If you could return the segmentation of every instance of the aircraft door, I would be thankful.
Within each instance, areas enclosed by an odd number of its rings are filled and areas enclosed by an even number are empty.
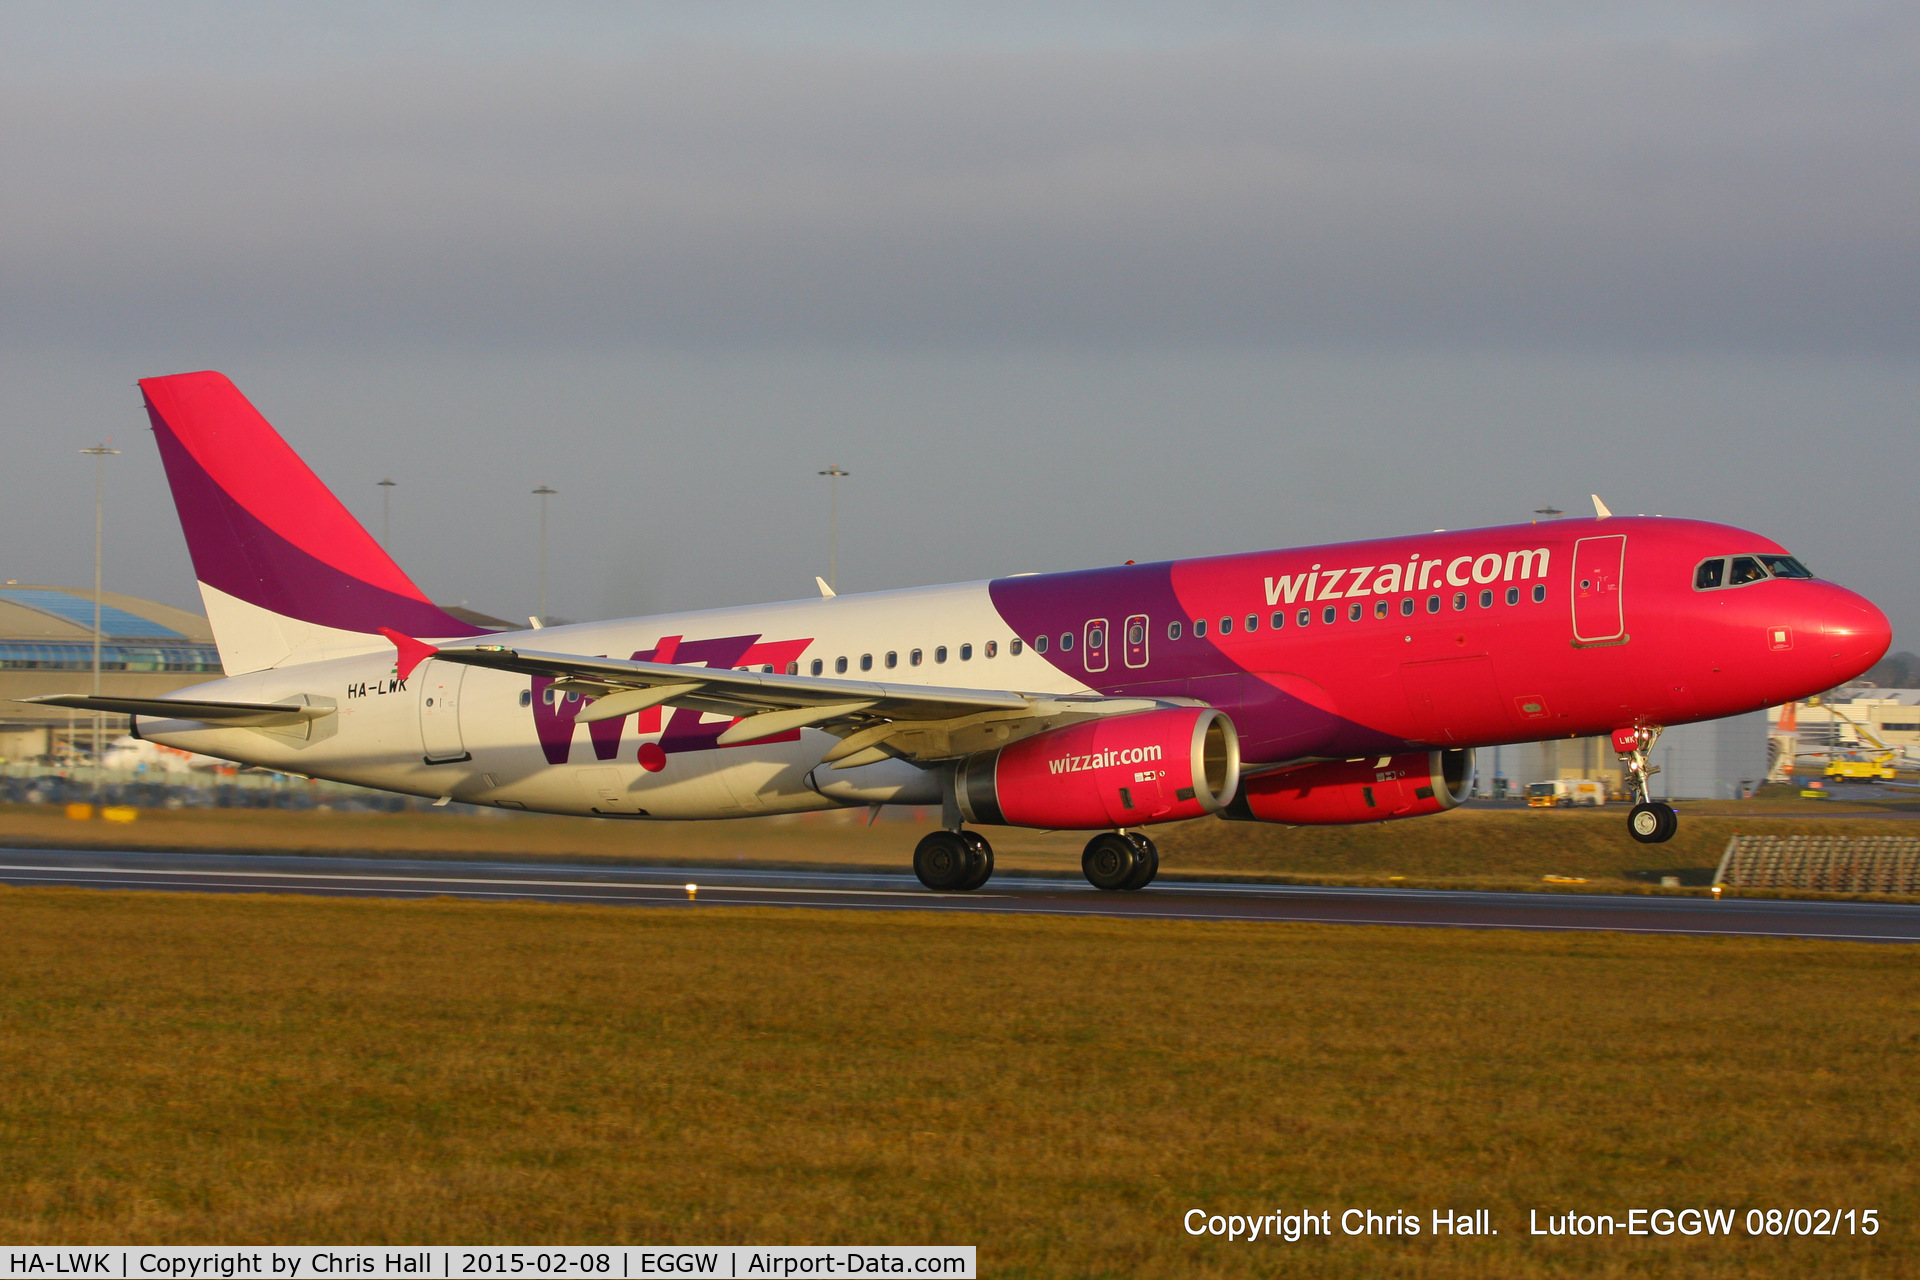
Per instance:
[[[429,660],[415,673],[420,685],[419,712],[424,761],[430,764],[464,761],[472,758],[464,747],[459,718],[460,689],[467,669],[463,664]]]
[[[1135,669],[1146,667],[1148,660],[1148,618],[1144,615],[1133,615],[1126,619],[1124,626],[1124,662],[1127,667]]]
[[[1625,535],[1581,538],[1576,544],[1572,570],[1572,616],[1575,643],[1600,643],[1625,639],[1622,599],[1622,584],[1624,568]]]
[[[1083,644],[1084,665],[1087,672],[1105,672],[1108,667],[1109,626],[1105,618],[1088,621],[1084,627]]]

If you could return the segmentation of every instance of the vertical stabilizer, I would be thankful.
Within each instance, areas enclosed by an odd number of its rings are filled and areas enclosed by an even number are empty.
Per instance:
[[[439,640],[474,635],[480,629],[452,618],[432,603],[225,376],[209,371],[141,380],[143,394],[224,667],[229,674],[385,647],[381,627]]]

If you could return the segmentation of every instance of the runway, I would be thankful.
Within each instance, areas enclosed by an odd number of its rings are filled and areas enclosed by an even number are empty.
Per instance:
[[[290,856],[0,849],[0,885],[216,893],[290,893],[342,897],[422,898],[435,896],[684,909],[737,906],[1100,916],[1145,919],[1282,923],[1295,922],[1433,927],[1813,938],[1870,942],[1920,942],[1920,905],[1559,893],[1507,893],[1163,881],[1137,893],[1101,893],[1079,879],[1002,876],[974,894],[933,894],[907,873],[889,874],[689,867],[645,867]],[[685,886],[699,886],[690,902]]]

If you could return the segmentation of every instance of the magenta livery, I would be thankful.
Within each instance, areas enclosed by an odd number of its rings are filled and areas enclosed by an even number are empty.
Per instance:
[[[1734,527],[1682,519],[1611,516],[1597,501],[1595,518],[1052,574],[509,632],[480,632],[434,606],[225,377],[206,371],[141,382],[227,678],[159,700],[59,696],[42,701],[132,714],[141,737],[235,761],[438,799],[622,820],[746,817],[851,806],[938,806],[945,821],[913,851],[914,870],[931,889],[962,892],[986,884],[994,862],[982,825],[1089,830],[1085,874],[1102,890],[1141,889],[1158,869],[1152,826],[1197,817],[1296,824],[1378,822],[1444,811],[1464,798],[1478,746],[1608,734],[1640,793],[1627,827],[1638,841],[1670,839],[1676,814],[1647,798],[1648,751],[1664,726],[1751,711],[1830,688],[1867,670],[1889,646],[1889,622],[1869,600],[1811,573],[1772,539]]]

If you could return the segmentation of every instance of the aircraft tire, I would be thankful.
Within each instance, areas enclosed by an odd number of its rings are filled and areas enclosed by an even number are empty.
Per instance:
[[[1663,843],[1671,839],[1677,831],[1678,819],[1676,812],[1669,805],[1652,803],[1636,804],[1627,816],[1628,833],[1638,842],[1646,844]]]
[[[990,843],[978,832],[964,830],[958,834],[968,843],[970,852],[968,876],[960,886],[961,891],[974,891],[984,886],[992,876],[994,868],[994,855]]]
[[[1156,878],[1159,867],[1159,859],[1156,844],[1146,835],[1136,832],[1128,832],[1126,838],[1135,846],[1137,857],[1135,872],[1122,887],[1128,891],[1136,891],[1145,888]]]
[[[964,888],[973,870],[974,850],[968,841],[959,833],[941,830],[930,833],[919,842],[914,852],[913,863],[915,873],[924,886],[937,892],[959,891]]]
[[[1120,891],[1129,887],[1128,882],[1134,875],[1141,860],[1141,852],[1128,837],[1116,832],[1102,832],[1088,841],[1083,854],[1083,874],[1093,886],[1104,891]]]

